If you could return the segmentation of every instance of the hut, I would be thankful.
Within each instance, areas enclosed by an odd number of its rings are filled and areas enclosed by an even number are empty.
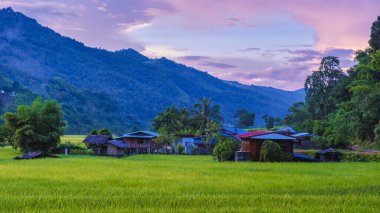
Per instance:
[[[58,158],[58,156],[44,152],[38,151],[31,151],[33,152],[28,152],[18,157],[15,157],[16,160],[28,159],[32,159],[47,158]]]
[[[87,146],[87,147],[92,149],[95,156],[96,155],[107,155],[107,146],[103,146],[106,142],[112,138],[112,136],[110,135],[89,135],[83,141]]]
[[[120,157],[124,156],[125,152],[125,150],[127,146],[123,141],[117,140],[109,140],[103,145],[101,145],[106,147],[106,155],[111,156]]]
[[[332,148],[327,148],[329,149],[320,150],[322,151],[317,152],[315,158],[320,161],[327,162],[338,162],[342,160],[343,158],[343,153],[339,151]]]
[[[271,140],[279,144],[279,145],[283,151],[287,152],[292,155],[293,155],[293,144],[295,140],[295,138],[290,136],[283,135],[275,132],[259,130],[259,131],[250,132],[245,134],[237,135],[241,140],[241,151],[244,152],[249,152],[251,156],[251,160],[256,161],[260,159],[262,143],[266,140]]]

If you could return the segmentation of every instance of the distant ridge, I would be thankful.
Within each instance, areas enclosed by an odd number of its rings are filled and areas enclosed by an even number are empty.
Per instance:
[[[38,22],[9,8],[0,10],[0,73],[12,81],[20,83],[23,87],[46,98],[56,99],[62,104],[66,119],[69,124],[68,133],[85,133],[94,128],[108,127],[118,132],[122,132],[143,127],[149,127],[151,121],[157,113],[172,105],[179,107],[190,107],[202,96],[211,97],[216,104],[220,105],[222,115],[228,123],[233,124],[235,121],[233,116],[236,110],[242,108],[255,112],[258,118],[257,123],[262,125],[261,115],[266,114],[283,117],[287,112],[287,108],[295,102],[303,101],[304,93],[298,91],[292,92],[266,87],[244,85],[236,82],[224,81],[206,73],[164,58],[156,59],[151,59],[132,49],[125,49],[113,52],[94,48],[90,48],[75,40],[61,35],[46,27],[41,26]]]

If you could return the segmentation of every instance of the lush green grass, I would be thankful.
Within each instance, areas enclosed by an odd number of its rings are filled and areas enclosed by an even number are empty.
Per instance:
[[[207,156],[140,155],[119,159],[106,157],[84,156],[64,156],[58,159],[47,159],[18,161],[10,159],[18,153],[8,148],[0,148],[0,211],[5,212],[36,211],[59,212],[122,212],[126,211],[137,212],[246,212],[378,212],[380,208],[380,163],[259,163],[251,162],[243,163],[217,163]]]

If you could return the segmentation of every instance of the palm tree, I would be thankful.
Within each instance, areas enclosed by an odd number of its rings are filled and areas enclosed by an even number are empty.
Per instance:
[[[205,132],[205,131],[212,121],[219,123],[223,121],[223,118],[220,116],[219,107],[218,105],[211,105],[211,98],[205,97],[201,98],[199,98],[199,103],[194,104],[195,112],[194,110],[195,115],[194,117],[198,127],[201,132]]]

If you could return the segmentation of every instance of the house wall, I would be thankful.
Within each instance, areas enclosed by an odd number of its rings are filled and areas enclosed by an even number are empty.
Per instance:
[[[119,156],[124,155],[124,150],[117,147],[111,144],[107,144],[107,155],[114,156]]]
[[[251,154],[251,158],[253,161],[257,161],[260,159],[261,149],[262,145],[264,140],[245,139],[245,140],[242,141],[242,146],[241,148],[243,152],[250,152]],[[293,154],[293,143],[295,143],[291,140],[272,140],[275,142],[279,144],[282,150],[290,153]]]
[[[184,152],[187,154],[191,155],[192,153],[192,148],[194,145],[194,138],[192,137],[184,137],[179,139],[178,144],[180,144],[185,148]]]
[[[153,148],[154,144],[155,143],[151,140],[153,139],[142,139],[128,138],[124,138],[124,140],[127,145],[127,147],[132,148]]]

